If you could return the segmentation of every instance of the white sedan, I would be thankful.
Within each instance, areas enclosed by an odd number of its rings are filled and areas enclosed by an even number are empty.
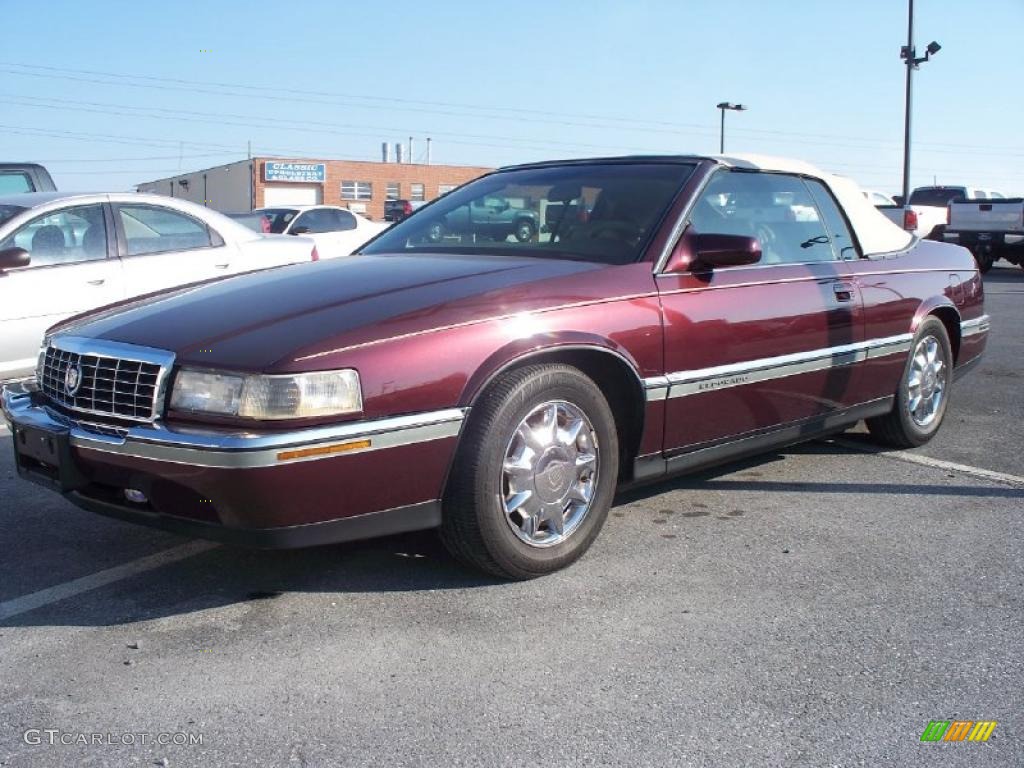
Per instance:
[[[161,196],[136,193],[87,194],[43,192],[0,196],[0,380],[23,377],[32,373],[45,328],[71,315],[142,294],[226,275],[318,259],[315,243],[310,238],[261,235],[218,213],[189,202]]]
[[[269,232],[278,234],[301,235],[312,238],[316,243],[321,258],[335,258],[349,255],[387,227],[389,223],[374,222],[343,207],[322,206],[270,207],[253,210],[253,214],[262,214],[269,222]]]

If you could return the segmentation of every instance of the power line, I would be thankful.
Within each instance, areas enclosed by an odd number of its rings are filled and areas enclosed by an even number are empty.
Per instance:
[[[384,108],[380,104],[400,104],[404,110],[456,116],[468,116],[485,119],[508,120],[509,114],[539,116],[534,118],[516,117],[516,121],[567,125],[594,128],[594,120],[632,126],[634,130],[682,136],[693,134],[709,135],[715,131],[712,125],[704,124],[649,120],[613,116],[558,112],[510,107],[500,107],[463,103],[296,89],[285,89],[234,83],[222,83],[107,72],[85,69],[75,69],[0,61],[0,66],[64,74],[48,74],[5,69],[8,74],[38,77],[45,77],[110,85],[207,93],[214,95],[321,104],[339,104],[339,99],[360,100],[378,103],[356,105],[367,108]],[[820,142],[825,145],[867,148],[879,146],[899,147],[897,142],[883,142],[863,137],[737,127],[735,133],[796,138],[832,139],[859,144]],[[945,147],[955,149],[1004,150],[993,154],[1024,151],[1024,147],[998,147],[991,145],[969,145],[956,143],[920,142],[921,146]],[[408,105],[443,107],[447,110],[413,108]],[[586,121],[576,122],[553,120],[551,116]],[[109,78],[105,81],[75,75],[87,75]],[[330,101],[306,99],[306,96],[326,97]],[[474,111],[470,115],[452,109]],[[222,90],[202,90],[214,87]],[[279,97],[274,92],[288,94]],[[139,84],[130,80],[146,81]],[[238,93],[239,89],[251,93]]]

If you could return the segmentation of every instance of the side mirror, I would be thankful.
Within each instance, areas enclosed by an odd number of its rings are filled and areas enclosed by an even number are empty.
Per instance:
[[[748,265],[758,263],[762,254],[760,242],[757,238],[747,236],[709,233],[699,234],[695,237],[693,266],[720,267]]]
[[[30,253],[21,247],[12,247],[0,250],[0,271],[28,266],[30,262]]]

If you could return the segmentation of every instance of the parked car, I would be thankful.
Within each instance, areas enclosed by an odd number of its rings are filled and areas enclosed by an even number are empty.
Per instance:
[[[14,194],[42,191],[52,191],[57,190],[47,169],[41,165],[34,163],[17,163],[7,162],[0,164],[0,196]]]
[[[394,200],[386,200],[384,204],[384,220],[390,222],[396,222],[404,220],[416,210],[425,205],[426,201],[411,201],[407,199],[398,199]]]
[[[913,189],[907,207],[908,214],[903,214],[907,229],[920,237],[926,238],[941,239],[941,234],[947,224],[948,204],[954,200],[966,200],[1002,198],[1001,194],[976,187],[960,186],[927,186]]]
[[[0,197],[0,380],[31,375],[45,328],[65,317],[130,297],[188,283],[317,258],[312,240],[275,237],[270,240],[207,208],[162,196],[133,193],[89,194],[45,192]]]
[[[943,234],[943,239],[968,247],[974,254],[981,272],[987,272],[996,260],[1002,258],[1014,264],[1024,267],[1024,198],[993,198],[986,202],[979,200],[965,201],[953,200],[949,206],[949,222]]]
[[[226,213],[225,215],[235,221],[258,233],[265,234],[271,233],[271,226],[270,219],[265,215],[255,212],[248,213]]]
[[[260,547],[294,547],[435,527],[456,556],[501,578],[531,578],[567,565],[586,551],[604,524],[615,490],[841,430],[864,418],[874,439],[893,446],[919,446],[935,436],[947,412],[953,379],[977,364],[988,338],[982,284],[970,252],[954,245],[915,239],[882,217],[853,184],[798,162],[752,158],[631,157],[524,165],[482,176],[397,224],[351,258],[244,275],[79,316],[51,328],[40,356],[36,392],[3,391],[2,410],[12,425],[18,474],[57,489],[82,508],[160,528]],[[549,240],[433,240],[432,223],[469,205],[515,194],[589,208],[588,217],[567,221]],[[795,219],[792,206],[817,215]]]
[[[387,225],[371,221],[358,214],[343,208],[331,206],[304,206],[300,207],[277,207],[255,209],[253,213],[267,218],[269,222],[269,231],[276,234],[303,235],[313,240],[316,244],[320,257],[327,259],[347,256],[381,232]]]
[[[485,196],[454,208],[434,209],[433,220],[430,236],[435,243],[450,235],[467,235],[499,241],[504,241],[511,236],[521,243],[534,239],[540,230],[538,213],[526,206],[523,198],[509,198],[498,196]]]

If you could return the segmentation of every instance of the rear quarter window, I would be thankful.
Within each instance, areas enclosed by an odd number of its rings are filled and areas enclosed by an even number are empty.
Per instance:
[[[20,172],[0,172],[0,195],[15,194],[35,191],[35,187],[27,173]]]

